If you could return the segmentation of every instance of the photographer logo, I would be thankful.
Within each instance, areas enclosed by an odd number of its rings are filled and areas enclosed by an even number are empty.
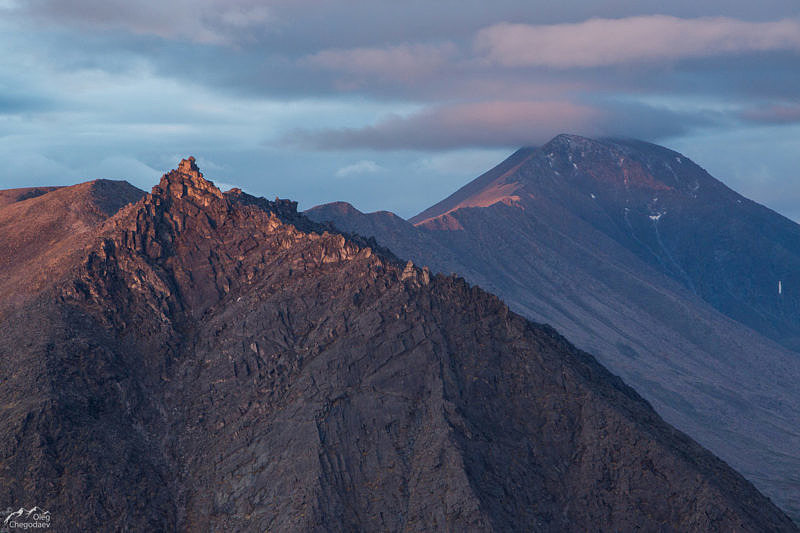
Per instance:
[[[49,529],[51,524],[50,512],[42,509],[38,505],[30,509],[20,508],[16,510],[8,508],[3,513],[4,520],[0,526],[0,532],[4,533],[8,532],[24,530],[30,530]]]

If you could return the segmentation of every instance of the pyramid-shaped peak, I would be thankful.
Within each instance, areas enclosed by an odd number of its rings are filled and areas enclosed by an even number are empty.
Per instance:
[[[219,198],[223,198],[223,194],[211,181],[204,178],[197,165],[194,157],[190,156],[180,161],[178,168],[167,173],[163,176],[159,184],[153,190],[153,194],[166,193],[179,198],[186,196],[197,198],[207,197],[211,196]],[[208,203],[207,200],[202,200],[204,205]]]

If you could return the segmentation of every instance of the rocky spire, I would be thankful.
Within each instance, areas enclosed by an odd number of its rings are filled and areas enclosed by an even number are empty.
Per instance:
[[[177,198],[190,197],[202,205],[208,205],[212,197],[223,198],[222,192],[210,181],[204,178],[197,165],[194,157],[190,156],[180,162],[177,169],[169,172],[163,176],[158,186],[153,190],[153,194],[168,194]]]
[[[187,159],[183,159],[179,164],[177,171],[188,176],[203,178],[203,174],[200,172],[195,159],[193,156],[189,156]]]

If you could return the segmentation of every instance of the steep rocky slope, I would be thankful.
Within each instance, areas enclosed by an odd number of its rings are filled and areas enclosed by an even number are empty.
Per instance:
[[[71,245],[79,260],[51,273],[51,285],[33,287],[25,299],[9,305],[0,325],[0,373],[3,390],[0,491],[3,501],[49,509],[58,530],[310,531],[399,530],[676,531],[797,531],[789,519],[732,469],[660,419],[635,392],[549,328],[525,321],[495,297],[454,277],[433,276],[426,270],[402,263],[363,240],[331,232],[296,213],[294,202],[257,199],[235,190],[222,195],[187,159],[144,198],[122,209],[95,229],[95,240]],[[29,275],[35,277],[36,258],[29,259]]]
[[[591,352],[650,401],[661,415],[737,468],[800,520],[800,446],[800,354],[792,350],[798,319],[794,277],[800,270],[799,226],[727,189],[684,156],[656,146],[630,141],[595,141],[574,136],[559,136],[542,148],[526,148],[412,220],[415,225],[386,213],[365,215],[343,204],[322,205],[307,212],[308,217],[376,238],[399,255],[437,271],[462,273],[467,280],[500,295],[514,310],[534,320],[549,323],[584,350]],[[782,281],[783,294],[777,294],[777,280]]]

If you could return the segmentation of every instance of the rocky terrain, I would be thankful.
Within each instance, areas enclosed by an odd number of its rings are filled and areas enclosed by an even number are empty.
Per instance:
[[[13,506],[47,508],[57,531],[465,531],[798,531],[794,523],[740,475],[682,433],[667,425],[636,392],[554,331],[521,318],[497,298],[455,276],[437,275],[394,257],[371,241],[333,231],[298,214],[293,201],[257,199],[237,190],[224,193],[205,180],[190,158],[164,177],[151,193],[113,212],[140,194],[119,183],[83,184],[12,201],[0,208],[0,220],[11,220],[8,209],[26,216],[68,220],[81,231],[42,230],[33,241],[20,231],[26,219],[0,226],[3,268],[14,272],[17,294],[0,302],[0,385],[2,389],[0,497]]]
[[[549,323],[576,345],[592,354],[650,401],[661,415],[738,469],[800,521],[800,355],[797,350],[800,255],[800,226],[732,191],[680,153],[639,141],[601,140],[562,135],[540,148],[525,148],[441,202],[407,221],[387,212],[364,214],[341,202],[308,210],[308,217],[375,238],[400,256],[430,267],[433,272],[455,272],[503,298],[512,309],[535,321]]]

